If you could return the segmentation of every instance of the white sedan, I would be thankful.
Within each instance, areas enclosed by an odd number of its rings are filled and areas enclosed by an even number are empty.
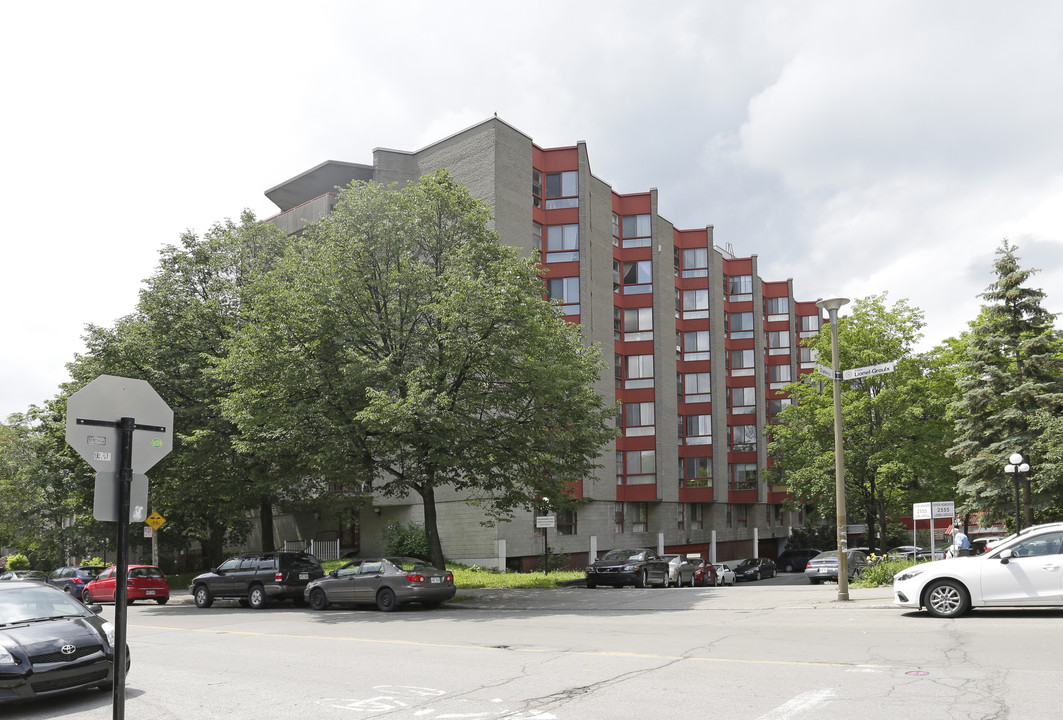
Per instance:
[[[717,586],[729,585],[732,586],[736,584],[736,576],[733,569],[728,564],[716,564],[717,576]]]
[[[959,616],[974,607],[1046,607],[1063,605],[1063,523],[1052,523],[1028,528],[1003,540],[991,550],[981,555],[955,558],[915,565],[896,574],[893,581],[894,605],[917,610],[923,608],[936,617],[949,618]]]

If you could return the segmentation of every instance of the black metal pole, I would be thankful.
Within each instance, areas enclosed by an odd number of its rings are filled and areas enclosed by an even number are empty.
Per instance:
[[[1021,531],[1022,527],[1020,497],[1020,491],[1019,472],[1017,468],[1013,474],[1015,496],[1016,518],[1016,532]]]
[[[117,559],[115,574],[115,656],[113,692],[113,720],[124,720],[124,692],[127,651],[126,642],[127,615],[128,537],[132,470],[132,448],[135,419],[124,416],[120,421],[121,435],[121,460],[118,480]]]
[[[548,575],[549,571],[549,552],[547,542],[548,528],[544,527],[543,529],[544,549],[544,575]]]

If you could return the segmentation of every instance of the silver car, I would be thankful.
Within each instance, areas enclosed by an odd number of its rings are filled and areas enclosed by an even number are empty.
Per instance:
[[[685,556],[676,554],[665,554],[660,557],[669,562],[668,578],[664,586],[672,585],[679,587],[686,585],[690,587],[694,587],[694,581],[695,567]]]
[[[455,595],[454,574],[436,568],[424,560],[406,557],[382,557],[352,560],[324,577],[311,581],[304,590],[304,597],[314,610],[325,610],[331,605],[375,605],[382,611],[392,611],[407,603],[415,603],[425,608],[434,608]]]
[[[804,572],[810,583],[815,584],[825,581],[838,581],[838,553],[835,549],[821,553],[809,561]],[[860,550],[848,550],[846,555],[847,559],[847,574],[850,579],[855,578],[862,574],[869,564],[866,555]]]

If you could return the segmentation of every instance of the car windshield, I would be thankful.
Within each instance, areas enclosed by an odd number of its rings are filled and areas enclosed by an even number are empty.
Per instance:
[[[604,555],[600,560],[607,561],[644,560],[644,551],[636,550],[623,549],[621,550],[611,550]]]
[[[828,551],[818,554],[813,560],[817,561],[828,560],[837,560],[837,551]]]
[[[9,587],[0,592],[0,626],[8,625],[31,620],[57,618],[71,616],[86,616],[90,614],[86,607],[66,593],[47,585],[34,584],[24,587]]]
[[[754,566],[758,564],[758,559],[754,558],[749,558],[742,561],[737,565],[737,569]]]

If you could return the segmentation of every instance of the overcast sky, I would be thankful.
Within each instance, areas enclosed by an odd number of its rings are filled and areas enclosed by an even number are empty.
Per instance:
[[[373,147],[415,150],[497,114],[545,148],[587,141],[592,172],[623,194],[659,188],[659,212],[681,229],[714,225],[716,242],[742,256],[756,254],[765,280],[792,278],[798,300],[888,293],[926,311],[925,348],[961,332],[978,311],[979,295],[992,280],[994,251],[1007,236],[1057,312],[1063,304],[1063,2],[754,2],[571,2],[255,2],[5,3],[0,54],[5,83],[0,179],[5,212],[2,275],[5,321],[0,363],[0,419],[55,396],[88,323],[108,325],[134,309],[142,282],[154,272],[160,248],[249,208],[262,218],[277,212],[263,191],[327,159],[371,164]]]

